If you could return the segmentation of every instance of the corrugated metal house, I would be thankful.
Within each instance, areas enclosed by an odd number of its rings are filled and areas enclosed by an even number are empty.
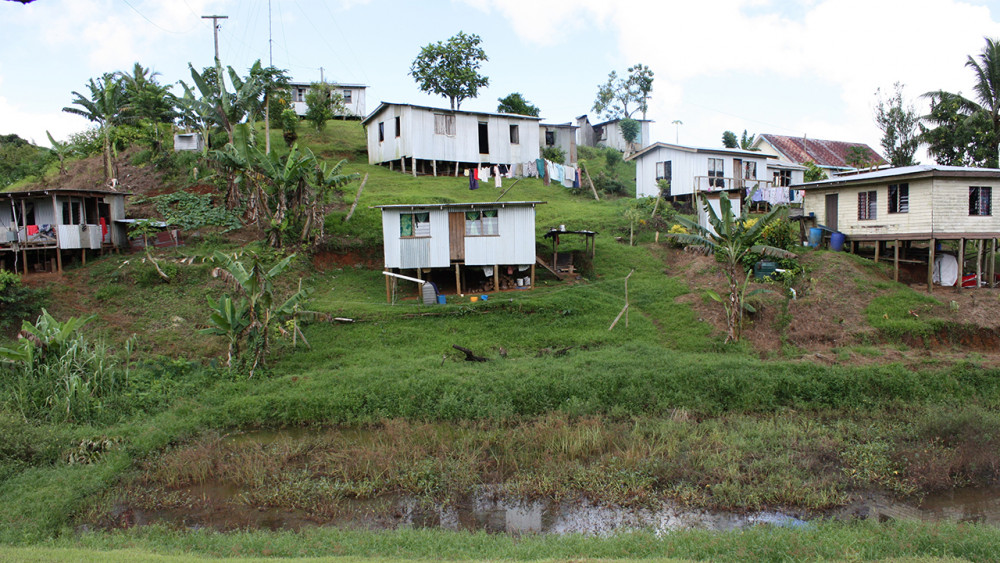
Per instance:
[[[626,152],[626,144],[619,125],[621,119],[608,120],[594,125],[590,124],[589,117],[585,114],[577,117],[577,125],[576,142],[578,146],[585,146],[610,147],[622,152]],[[636,148],[641,148],[651,144],[650,129],[651,120],[637,119],[640,124],[640,133],[634,144]]]
[[[771,187],[774,172],[769,170],[769,156],[760,152],[718,148],[702,148],[657,142],[631,155],[628,159],[636,162],[636,197],[645,197],[661,195],[690,201],[696,192],[711,192],[721,190],[740,190]],[[660,194],[659,180],[666,180],[670,185],[669,193]]]
[[[41,190],[13,191],[0,194],[0,257],[5,268],[13,269],[13,264],[17,260],[19,270],[28,271],[29,261],[48,267],[48,260],[54,258],[57,262],[57,270],[62,271],[63,251],[79,249],[84,261],[88,250],[99,250],[124,247],[127,243],[127,233],[122,221],[125,217],[124,199],[127,193],[101,189],[75,190],[53,188]]]
[[[571,123],[557,124],[550,124],[540,123],[539,137],[543,147],[557,147],[561,149],[565,155],[565,160],[556,164],[575,165],[577,161],[577,154],[576,131],[579,128]]]
[[[959,241],[959,265],[962,261],[966,240],[983,241],[977,244],[980,255],[975,269],[981,271],[981,254],[987,251],[992,258],[1000,229],[1000,217],[992,207],[992,190],[1000,190],[1000,169],[992,169],[930,165],[920,165],[887,169],[792,186],[806,191],[802,209],[807,217],[813,217],[817,224],[845,234],[850,244],[863,243],[873,244],[876,258],[886,255],[887,243],[891,243],[897,270],[899,261],[928,260],[929,268],[933,266],[936,243],[942,240]],[[912,243],[927,242],[919,248]],[[993,259],[986,263],[992,270]]]
[[[539,117],[511,114],[458,111],[423,106],[383,102],[361,122],[366,128],[369,164],[388,164],[391,168],[398,164],[403,172],[456,175],[466,168],[488,165],[513,165],[535,161],[539,156]]]
[[[348,117],[363,118],[366,112],[365,95],[367,85],[361,84],[331,84],[334,92],[341,94],[346,112],[337,114],[337,117]],[[290,84],[292,98],[291,104],[297,115],[304,116],[307,110],[306,97],[312,83],[292,82]]]
[[[404,204],[375,206],[382,212],[385,267],[390,270],[416,270],[416,277],[422,279],[435,279],[439,285],[460,293],[471,284],[462,282],[473,276],[491,278],[496,282],[499,268],[507,267],[516,268],[534,281],[534,265],[536,261],[535,208],[541,201],[461,203],[447,204]]]
[[[204,147],[204,139],[200,133],[175,133],[173,138],[174,142],[173,144],[175,152],[182,151],[202,151]]]

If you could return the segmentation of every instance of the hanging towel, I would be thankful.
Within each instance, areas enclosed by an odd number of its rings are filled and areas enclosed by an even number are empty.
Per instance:
[[[540,158],[536,160],[536,164],[537,172],[539,177],[546,177],[546,161]]]
[[[475,190],[479,188],[478,181],[478,169],[474,168],[469,171],[469,190]]]
[[[26,232],[28,236],[32,236],[37,234],[39,230],[38,226],[36,225],[27,225],[26,228]]]
[[[581,186],[581,178],[579,169],[576,169],[573,183],[573,187],[576,188],[580,188]]]
[[[501,188],[502,186],[502,179],[501,181],[502,176],[498,174],[494,176],[494,183],[496,188]]]

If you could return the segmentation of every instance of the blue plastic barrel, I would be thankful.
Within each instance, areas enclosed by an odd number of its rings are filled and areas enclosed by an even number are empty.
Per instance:
[[[446,295],[437,295],[437,303],[440,304],[446,304]]]
[[[823,233],[823,229],[819,228],[810,228],[808,238],[809,246],[814,248],[818,248],[822,241]]]
[[[831,234],[830,243],[830,249],[834,251],[840,251],[843,249],[846,237],[843,233],[839,232],[835,232]]]

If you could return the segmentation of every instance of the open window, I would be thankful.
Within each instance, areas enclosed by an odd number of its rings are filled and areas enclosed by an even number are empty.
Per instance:
[[[498,210],[494,209],[490,210],[472,211],[466,212],[466,220],[465,224],[466,230],[466,236],[495,236],[499,235]]]
[[[406,213],[400,214],[400,238],[413,238],[430,237],[430,232],[429,213],[424,212],[422,213]]]
[[[871,190],[873,191],[863,191],[858,193],[858,220],[875,220],[877,217],[877,191]]]
[[[890,184],[888,187],[888,198],[889,196],[888,209],[888,213],[908,213],[908,183],[901,183],[899,184]]]

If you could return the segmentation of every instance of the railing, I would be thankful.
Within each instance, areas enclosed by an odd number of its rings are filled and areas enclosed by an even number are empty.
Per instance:
[[[771,187],[773,181],[748,178],[739,178],[712,176],[695,176],[694,179],[695,192],[710,192],[728,190],[740,190],[764,188]]]

